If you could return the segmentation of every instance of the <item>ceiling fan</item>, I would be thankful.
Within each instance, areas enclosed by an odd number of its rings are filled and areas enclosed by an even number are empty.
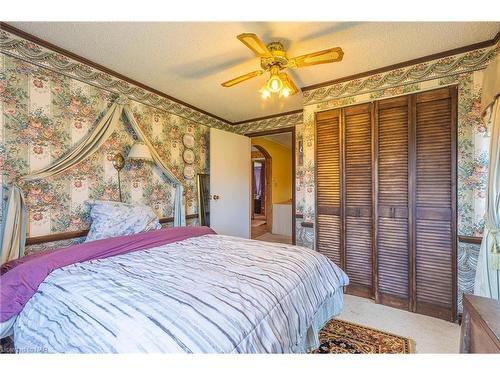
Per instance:
[[[230,87],[250,79],[261,75],[266,71],[270,72],[270,78],[260,90],[262,98],[266,99],[273,93],[278,93],[282,97],[286,97],[296,94],[299,90],[291,78],[283,70],[289,68],[298,68],[315,65],[342,61],[344,53],[340,47],[332,48],[312,53],[291,58],[287,57],[286,52],[282,43],[278,41],[274,41],[266,45],[255,33],[244,33],[237,36],[239,40],[254,52],[257,56],[261,58],[261,69],[245,74],[220,84],[224,87]]]

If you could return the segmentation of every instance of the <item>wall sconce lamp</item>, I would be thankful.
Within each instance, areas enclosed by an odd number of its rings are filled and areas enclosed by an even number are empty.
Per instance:
[[[140,142],[136,142],[132,147],[128,154],[128,160],[136,160],[153,161],[149,148],[144,144]],[[121,203],[122,201],[122,197],[120,176],[120,172],[123,168],[125,164],[125,158],[120,152],[114,155],[112,161],[113,167],[117,170],[118,176],[118,183],[119,197]]]
[[[120,172],[123,168],[125,164],[125,160],[122,154],[120,153],[116,153],[118,154],[115,154],[112,160],[113,167],[117,170],[118,176],[118,181],[119,199],[121,203],[122,201],[122,196],[120,178]]]
[[[128,159],[131,160],[138,160],[153,161],[149,148],[144,144],[140,142],[136,142],[132,147],[128,155]]]

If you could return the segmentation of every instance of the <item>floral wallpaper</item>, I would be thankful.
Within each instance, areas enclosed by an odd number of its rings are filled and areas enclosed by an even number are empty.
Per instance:
[[[42,67],[5,54],[0,54],[0,157],[2,197],[6,197],[9,186],[15,177],[28,174],[52,163],[66,153],[86,136],[96,122],[116,98],[116,94]],[[88,212],[84,203],[87,199],[103,199],[118,200],[118,178],[111,161],[114,154],[120,152],[126,156],[135,140],[135,135],[130,125],[123,118],[119,127],[99,150],[89,158],[57,177],[27,183],[23,186],[28,212],[28,238],[52,233],[85,229],[89,226]],[[185,133],[193,134],[195,141],[193,166],[196,173],[208,173],[208,157],[209,127],[146,104],[132,101],[131,108],[137,120],[146,132],[162,157],[166,159],[171,169],[185,184],[186,215],[197,213],[195,179],[187,179],[183,177],[184,163],[182,156],[184,149],[182,138]],[[174,187],[151,162],[127,161],[120,177],[124,202],[139,202],[151,206],[160,217],[172,217]]]

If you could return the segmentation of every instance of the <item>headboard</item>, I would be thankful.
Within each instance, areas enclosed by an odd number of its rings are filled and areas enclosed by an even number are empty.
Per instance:
[[[89,231],[89,229],[84,230],[54,233],[42,236],[28,237],[25,242],[26,246],[26,255],[37,252],[50,249],[67,247],[77,243],[83,242]],[[163,228],[164,227],[172,226],[174,219],[173,217],[166,217],[158,219]],[[186,221],[188,225],[197,225],[198,214],[186,215]]]

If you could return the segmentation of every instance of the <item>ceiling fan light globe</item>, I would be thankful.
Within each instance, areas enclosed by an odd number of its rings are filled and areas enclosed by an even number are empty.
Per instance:
[[[266,84],[265,86],[260,89],[261,97],[262,99],[266,99],[270,97],[271,96],[271,92],[268,89]]]
[[[268,82],[268,89],[272,92],[274,93],[278,92],[282,89],[283,85],[282,81],[280,80],[278,76],[272,76]]]
[[[286,98],[287,97],[290,95],[290,91],[289,89],[285,87],[285,88],[282,89],[280,93],[281,96]]]
[[[269,91],[265,90],[261,93],[261,95],[262,99],[266,99],[270,97],[271,95]]]

